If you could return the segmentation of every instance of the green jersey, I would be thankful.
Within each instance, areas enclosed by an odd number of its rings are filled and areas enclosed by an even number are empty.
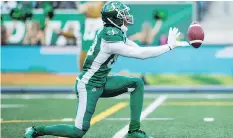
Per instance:
[[[83,67],[83,71],[79,74],[79,79],[86,84],[92,85],[98,87],[100,87],[104,85],[106,81],[107,76],[111,69],[112,64],[116,61],[118,55],[108,53],[105,47],[103,47],[107,44],[121,41],[125,42],[126,38],[122,31],[119,29],[115,27],[104,27],[103,29],[99,30],[95,38],[93,43],[88,52]]]

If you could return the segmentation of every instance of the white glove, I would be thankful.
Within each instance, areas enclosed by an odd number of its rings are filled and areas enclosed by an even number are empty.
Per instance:
[[[175,49],[173,48],[177,47],[177,45],[176,41],[180,34],[180,32],[178,32],[178,28],[173,27],[175,28],[170,28],[169,31],[168,39],[167,43],[170,48],[171,49]]]

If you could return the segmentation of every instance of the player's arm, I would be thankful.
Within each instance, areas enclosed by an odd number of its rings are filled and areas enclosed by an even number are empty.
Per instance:
[[[67,32],[58,30],[54,30],[54,31],[57,35],[61,35],[67,38],[77,39],[76,38],[76,36],[72,33],[74,32]]]
[[[67,38],[71,38],[76,39],[75,35],[71,32],[65,32],[61,31],[60,33],[59,31],[59,35],[61,35]]]
[[[135,42],[127,38],[126,41],[126,45],[133,47],[139,47]]]
[[[152,57],[155,57],[160,55],[172,49],[171,48],[169,45],[158,46],[156,47],[134,47],[127,45],[123,42],[118,42],[116,43],[110,43],[109,45],[110,53],[114,54],[123,55],[121,56],[131,57],[135,58],[144,59]]]
[[[162,46],[152,47],[141,47],[137,46],[134,47],[130,46],[123,42],[122,41],[114,43],[110,43],[108,44],[108,48],[110,53],[116,54],[128,57],[132,57],[142,59],[150,58],[151,57],[155,57],[160,55],[171,50],[176,47],[177,47],[176,43],[176,39],[179,35],[181,33],[179,33],[177,28],[171,29],[170,27],[169,33],[168,44]]]

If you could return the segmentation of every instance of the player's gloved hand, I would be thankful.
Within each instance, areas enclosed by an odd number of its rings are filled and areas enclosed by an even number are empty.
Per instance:
[[[170,28],[169,31],[168,39],[167,43],[171,50],[172,49],[173,49],[177,47],[178,45],[177,46],[177,41],[176,41],[180,34],[180,31],[179,33],[178,28],[177,28],[173,27],[175,28]]]

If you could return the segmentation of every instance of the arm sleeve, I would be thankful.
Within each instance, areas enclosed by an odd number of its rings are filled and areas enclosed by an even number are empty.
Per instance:
[[[139,47],[136,43],[131,40],[130,41],[127,37],[126,42],[126,44],[133,47]]]
[[[108,52],[113,54],[117,54],[122,56],[131,57],[135,58],[144,59],[152,57],[155,57],[160,55],[170,50],[169,46],[167,45],[160,46],[154,47],[133,47],[128,45],[123,42],[118,42],[116,43],[109,43],[108,46]]]

